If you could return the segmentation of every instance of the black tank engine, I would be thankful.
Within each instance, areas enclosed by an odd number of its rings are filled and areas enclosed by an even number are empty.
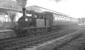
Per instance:
[[[50,12],[41,12],[41,13],[33,11],[33,10],[26,12],[29,14],[31,14],[31,16],[27,16],[26,13],[25,8],[23,8],[23,15],[18,21],[18,25],[14,27],[15,33],[16,31],[17,36],[21,37],[22,36],[31,35],[35,35],[39,33],[46,32],[49,32],[47,31],[51,30],[51,28],[53,21],[53,14]],[[43,34],[44,34],[45,33],[43,33]]]

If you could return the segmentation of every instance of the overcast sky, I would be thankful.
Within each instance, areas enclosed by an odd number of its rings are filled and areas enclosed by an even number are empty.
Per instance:
[[[46,8],[53,10],[57,11],[55,12],[60,12],[67,15],[71,17],[78,18],[85,17],[85,0],[63,0],[56,2],[53,0],[28,0],[27,3],[26,8],[27,6],[36,5]]]

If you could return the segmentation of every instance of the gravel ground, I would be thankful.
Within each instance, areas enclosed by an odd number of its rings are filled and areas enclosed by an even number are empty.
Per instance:
[[[83,35],[77,39],[72,41],[66,45],[60,48],[57,49],[60,50],[85,50],[85,28],[82,28],[81,32],[82,31],[81,35],[83,32]]]

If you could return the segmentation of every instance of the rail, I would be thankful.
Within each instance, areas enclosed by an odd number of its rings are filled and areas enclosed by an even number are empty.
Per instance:
[[[37,44],[41,44],[47,41],[58,38],[59,37],[66,35],[65,34],[71,33],[76,30],[71,30],[73,31],[69,30],[64,30],[59,32],[54,32],[52,33],[51,31],[52,34],[45,35],[37,37],[30,38],[26,37],[20,38],[11,39],[0,41],[0,48],[4,50],[9,50],[19,48],[23,48],[32,46],[36,46]],[[62,33],[64,34],[59,34]]]

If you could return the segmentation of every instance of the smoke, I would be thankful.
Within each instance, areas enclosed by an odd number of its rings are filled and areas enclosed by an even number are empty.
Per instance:
[[[49,1],[59,2],[62,0],[51,0]]]
[[[85,3],[85,0],[28,0],[27,3],[26,7],[35,5],[46,8],[52,10],[57,11],[55,12],[60,12],[70,16],[71,17],[79,18],[84,17],[85,17],[85,5],[84,7]]]
[[[20,6],[25,7],[26,6],[27,0],[16,0]]]

